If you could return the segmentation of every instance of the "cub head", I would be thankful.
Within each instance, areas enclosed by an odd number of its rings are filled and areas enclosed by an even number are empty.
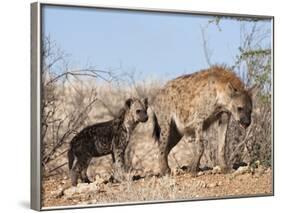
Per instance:
[[[146,122],[148,119],[147,109],[148,107],[148,100],[149,99],[145,98],[141,100],[137,98],[130,98],[125,101],[125,107],[126,109],[129,113],[132,120],[137,123],[140,122]]]

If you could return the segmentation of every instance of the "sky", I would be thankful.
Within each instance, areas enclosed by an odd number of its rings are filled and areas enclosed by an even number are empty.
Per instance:
[[[182,74],[189,73],[208,67],[204,54],[201,28],[207,27],[205,33],[206,38],[208,42],[208,47],[211,51],[211,60],[212,64],[220,64],[233,65],[241,42],[241,38],[240,34],[241,28],[240,22],[232,19],[226,19],[221,21],[219,25],[221,30],[214,24],[207,23],[215,17],[210,16],[148,12],[144,12],[95,9],[91,8],[82,8],[55,6],[44,6],[43,11],[43,36],[50,36],[51,40],[55,41],[57,46],[67,54],[71,67],[76,68],[86,67],[90,65],[94,66],[98,69],[109,70],[113,70],[118,73],[125,72],[137,72],[144,78],[156,78],[167,79],[174,78]],[[245,26],[250,29],[252,22]],[[271,22],[267,22],[268,28]]]

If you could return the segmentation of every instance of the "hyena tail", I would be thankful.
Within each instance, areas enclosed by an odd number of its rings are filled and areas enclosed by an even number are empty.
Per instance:
[[[152,136],[156,142],[160,142],[159,139],[160,139],[160,135],[161,129],[158,122],[157,117],[155,113],[154,112],[152,117],[153,125],[153,131]]]
[[[73,163],[75,158],[72,148],[70,148],[68,152],[68,162],[69,170],[71,170],[73,166]]]

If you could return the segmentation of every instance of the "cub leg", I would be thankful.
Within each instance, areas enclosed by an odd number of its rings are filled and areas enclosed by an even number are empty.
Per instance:
[[[126,173],[125,164],[125,156],[124,158],[125,153],[125,149],[124,149],[121,147],[114,147],[113,152],[113,156],[114,162],[113,166],[114,174],[114,179],[120,182],[121,181],[125,179],[125,175],[124,174]]]

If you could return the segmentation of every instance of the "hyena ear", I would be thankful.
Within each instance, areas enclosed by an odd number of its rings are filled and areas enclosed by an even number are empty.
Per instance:
[[[237,89],[233,87],[233,86],[229,81],[226,86],[226,88],[230,95],[230,97],[233,97],[236,93],[237,95]]]
[[[143,97],[143,102],[146,109],[148,108],[148,98],[146,96],[144,99]]]
[[[254,85],[248,89],[248,94],[253,98],[255,98],[257,95],[260,89],[259,85],[256,84]]]
[[[133,100],[134,99],[130,98],[126,100],[125,103],[125,107],[129,109],[130,109],[131,106],[133,102]]]

